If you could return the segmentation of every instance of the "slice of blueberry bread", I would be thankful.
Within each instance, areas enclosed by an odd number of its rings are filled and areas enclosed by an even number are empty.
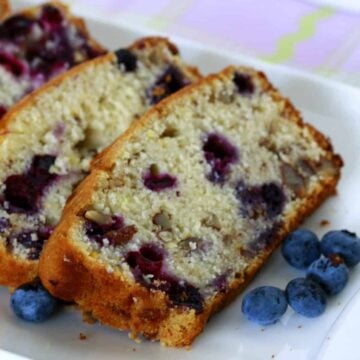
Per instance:
[[[0,20],[4,19],[6,17],[10,14],[11,8],[9,2],[6,0],[0,0]]]
[[[251,69],[230,67],[217,75],[212,75],[165,100],[148,112],[122,136],[101,154],[93,164],[91,173],[76,190],[65,208],[61,222],[46,245],[40,260],[40,278],[53,295],[78,304],[82,310],[105,324],[139,333],[170,346],[188,346],[203,329],[210,316],[239,293],[287,233],[293,229],[327,197],[335,191],[342,164],[341,158],[333,152],[329,141],[311,126],[303,123],[297,110],[271,86],[264,75]]]
[[[91,39],[82,20],[71,15],[66,7],[60,3],[54,2],[24,10],[8,17],[0,24],[0,118],[12,106],[27,94],[42,85],[55,76],[80,63],[105,53],[101,46]],[[1,1],[0,3],[0,15],[1,13]]]
[[[196,69],[185,65],[181,60],[174,45],[162,38],[146,38],[138,41],[129,48],[108,54],[80,65],[48,83],[23,100],[6,114],[0,126],[0,284],[14,287],[34,279],[37,275],[38,259],[43,245],[59,220],[64,204],[75,186],[88,172],[90,163],[93,157],[125,130],[132,121],[156,102],[200,77]]]

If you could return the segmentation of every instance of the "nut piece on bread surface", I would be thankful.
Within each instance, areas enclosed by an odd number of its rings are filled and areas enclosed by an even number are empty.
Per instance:
[[[21,99],[53,78],[78,64],[106,53],[105,49],[89,36],[84,20],[73,16],[65,5],[59,2],[51,2],[19,11],[8,16],[6,4],[0,0],[0,19],[4,20],[0,24],[0,120],[5,113]]]
[[[129,47],[104,55],[75,67],[55,78],[22,100],[5,115],[0,124],[0,284],[14,288],[37,278],[38,260],[44,243],[48,238],[59,220],[65,203],[75,187],[88,173],[91,161],[96,155],[126,130],[130,123],[158,101],[190,83],[199,79],[200,75],[196,69],[183,63],[178,54],[176,46],[163,38],[148,37],[138,40]],[[91,211],[87,213],[90,219],[102,219]],[[127,236],[131,233],[130,227]]]
[[[45,245],[40,261],[40,277],[45,287],[56,297],[77,303],[82,310],[102,323],[156,340],[167,346],[189,346],[205,326],[211,315],[231,301],[247,284],[286,235],[294,229],[330,195],[334,193],[343,161],[333,150],[327,138],[311,126],[304,123],[294,106],[270,84],[263,73],[244,67],[230,67],[217,74],[211,75],[167,98],[146,113],[109,147],[102,152],[93,163],[90,175],[79,185],[67,203],[60,223]]]

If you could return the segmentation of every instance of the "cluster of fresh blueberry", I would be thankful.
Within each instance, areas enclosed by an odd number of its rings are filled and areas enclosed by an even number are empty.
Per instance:
[[[349,274],[349,269],[360,262],[360,239],[353,233],[344,230],[340,231],[331,231],[325,234],[321,242],[314,233],[308,230],[295,230],[285,240],[282,247],[282,254],[289,264],[301,270],[306,270],[306,278],[297,278],[289,282],[285,290],[270,286],[263,286],[256,288],[245,295],[242,304],[242,311],[246,318],[261,325],[268,325],[276,323],[285,312],[289,303],[295,312],[307,317],[317,317],[325,311],[328,295],[335,295],[342,291],[348,282]]]

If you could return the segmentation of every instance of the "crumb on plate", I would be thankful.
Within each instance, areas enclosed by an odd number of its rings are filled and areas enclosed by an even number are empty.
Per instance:
[[[320,226],[324,227],[330,225],[330,221],[325,219],[324,219],[320,221]]]

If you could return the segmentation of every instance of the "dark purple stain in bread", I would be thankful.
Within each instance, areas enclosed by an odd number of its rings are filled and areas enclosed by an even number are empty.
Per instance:
[[[63,23],[64,22],[64,18],[60,10],[57,8],[51,5],[45,5],[42,10],[40,17],[40,21],[39,21],[43,28],[47,29],[48,30],[55,30],[59,28]]]
[[[117,59],[117,63],[124,68],[125,72],[132,72],[136,71],[137,67],[137,58],[135,54],[129,50],[127,49],[120,49],[115,52],[115,54]]]
[[[53,230],[53,227],[45,227],[35,231],[26,231],[16,234],[10,236],[7,240],[7,247],[11,250],[15,242],[25,247],[29,252],[27,257],[31,260],[35,260],[39,259],[40,254],[45,243],[50,236]]]
[[[198,289],[184,280],[179,279],[169,273],[164,265],[164,260],[167,255],[164,249],[155,244],[148,243],[144,245],[137,251],[131,251],[126,255],[125,259],[131,270],[134,276],[136,281],[149,288],[160,290],[167,293],[172,304],[176,306],[182,306],[195,309],[195,311],[199,313],[203,310],[203,298]]]
[[[112,217],[110,222],[101,224],[87,219],[85,221],[85,230],[86,234],[89,239],[98,243],[101,247],[104,246],[104,241],[107,240],[108,241],[108,245],[115,246],[123,245],[129,242],[137,232],[137,228],[133,225],[125,225],[124,218],[118,215]]]
[[[132,269],[139,271],[139,275],[149,274],[155,276],[153,277],[159,278],[161,274],[163,263],[164,255],[164,251],[155,244],[145,244],[137,251],[132,251],[127,254],[126,259],[127,262]]]
[[[15,56],[9,53],[3,52],[5,51],[0,50],[0,66],[4,68],[13,75],[13,76],[18,77],[22,76],[25,72],[26,70],[26,66],[24,62],[20,60]]]
[[[254,92],[255,88],[252,80],[250,76],[250,75],[237,72],[234,75],[234,76],[233,80],[240,95],[252,95]]]
[[[282,213],[285,203],[286,198],[284,193],[281,187],[273,182],[265,184],[261,187],[261,191],[263,199],[266,205],[267,214],[270,218],[278,215]]]
[[[203,298],[198,289],[192,285],[186,282],[181,282],[175,281],[171,282],[170,288],[167,292],[171,301],[175,305],[179,306],[183,306],[194,309],[198,313],[203,312]]]
[[[184,75],[177,67],[173,65],[169,65],[159,77],[153,85],[148,89],[147,94],[149,100],[152,105],[156,104],[168,96],[176,92],[191,82],[187,79],[186,79]]]
[[[216,277],[215,279],[212,283],[212,287],[214,287],[217,292],[225,292],[227,288],[228,280],[228,273],[226,273]]]
[[[21,15],[16,15],[9,18],[3,22],[0,26],[0,39],[5,39],[13,41],[28,35],[32,28],[35,22],[25,16]]]
[[[0,119],[7,111],[6,107],[4,105],[0,105]]]
[[[248,256],[255,257],[260,253],[267,250],[272,247],[274,243],[278,238],[278,234],[282,226],[282,222],[278,221],[264,229],[263,230],[255,231],[256,234],[253,241],[249,243],[245,249]]]
[[[5,233],[8,228],[9,228],[10,224],[10,222],[8,218],[0,217],[0,234],[1,234]]]
[[[144,186],[148,189],[152,191],[158,192],[169,189],[175,188],[177,185],[177,178],[169,174],[163,173],[155,173],[150,169],[144,174],[143,178]]]
[[[45,190],[59,175],[49,173],[50,168],[54,164],[56,157],[51,155],[36,155],[33,159],[29,170],[24,174],[18,174],[7,177],[5,181],[4,199],[9,203],[9,212],[22,213],[33,213],[39,210],[40,202]]]
[[[226,180],[227,176],[230,172],[231,164],[236,163],[239,158],[238,151],[236,147],[230,143],[230,141],[223,136],[219,134],[215,133],[210,133],[206,138],[204,142],[202,147],[206,161],[211,167],[211,172],[206,176],[211,182],[221,184]]]
[[[253,186],[247,185],[242,181],[239,181],[235,188],[235,193],[240,202],[241,214],[246,217],[249,217],[253,219],[257,219],[261,217],[273,218],[281,214],[285,204],[285,195],[280,185],[273,182]]]

